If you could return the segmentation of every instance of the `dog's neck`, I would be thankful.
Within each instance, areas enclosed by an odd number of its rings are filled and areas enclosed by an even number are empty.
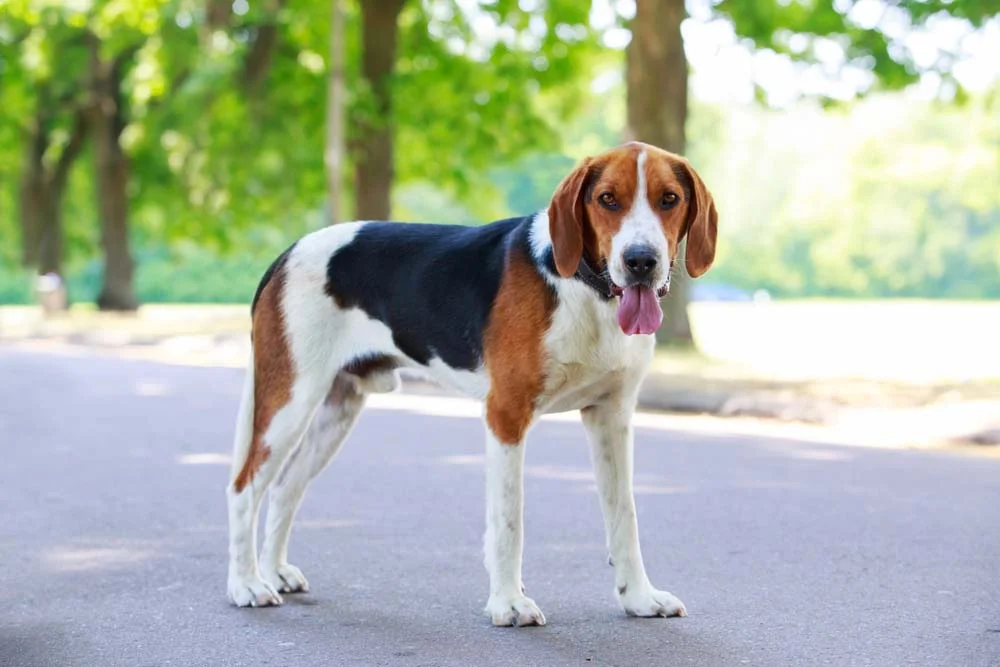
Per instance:
[[[603,300],[611,300],[613,296],[611,282],[607,277],[605,271],[597,271],[585,257],[581,257],[581,259],[574,277],[580,280],[589,287],[596,291]]]

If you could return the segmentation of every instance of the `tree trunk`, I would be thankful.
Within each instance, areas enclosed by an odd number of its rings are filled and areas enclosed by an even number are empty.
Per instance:
[[[102,288],[97,300],[100,310],[135,310],[139,306],[132,285],[134,263],[130,253],[128,237],[128,160],[121,147],[120,138],[124,125],[120,91],[121,77],[120,64],[101,60],[99,53],[99,43],[96,39],[91,43],[90,66],[92,102],[90,109],[89,122],[93,140],[98,207],[101,223],[101,242],[105,263]]]
[[[39,262],[41,231],[42,204],[45,198],[45,174],[43,158],[47,145],[47,136],[42,118],[36,118],[24,139],[24,157],[21,169],[21,177],[19,185],[19,214],[21,230],[21,253],[22,265],[27,268],[37,266]]]
[[[207,0],[205,7],[205,20],[203,26],[201,40],[203,47],[208,44],[212,37],[212,33],[218,30],[227,30],[230,26],[231,20],[233,13],[233,3],[229,0]]]
[[[394,176],[393,126],[391,77],[394,71],[398,41],[398,18],[405,0],[365,0],[362,5],[362,57],[361,72],[370,87],[374,104],[374,117],[358,123],[359,140],[357,144],[356,177],[357,217],[362,220],[386,220],[390,217],[391,203],[391,188]]]
[[[243,64],[242,83],[249,99],[254,106],[260,105],[264,85],[272,67],[274,55],[277,49],[279,33],[279,14],[285,5],[285,0],[268,0],[264,6],[264,19],[255,28],[252,40]]]
[[[45,189],[39,208],[39,232],[38,273],[42,275],[52,273],[59,275],[61,279],[65,280],[62,271],[63,247],[63,233],[61,213],[61,205],[63,197],[63,191],[50,187]]]
[[[632,24],[632,38],[626,53],[628,139],[649,143],[679,154],[685,151],[685,123],[687,115],[687,96],[688,72],[680,26],[686,15],[684,0],[637,0],[635,17]],[[690,286],[684,260],[675,263],[670,295],[664,303],[666,309],[664,322],[657,334],[657,341],[691,345],[693,341],[687,310]]]
[[[329,77],[326,121],[327,125],[326,147],[324,157],[328,186],[328,207],[327,216],[328,224],[336,224],[342,220],[342,196],[344,145],[344,57],[343,26],[344,18],[342,0],[331,0],[331,32]]]
[[[61,210],[64,195],[65,181],[55,181],[45,167],[42,159],[47,145],[48,132],[43,122],[39,122],[28,139],[20,186],[20,213],[22,233],[22,260],[25,267],[33,268],[38,275],[57,274],[64,283],[66,279],[62,272],[63,248],[63,233]]]
[[[62,277],[63,244],[62,207],[70,169],[81,152],[86,136],[86,129],[83,114],[78,111],[75,116],[68,140],[55,164],[50,167],[45,166],[44,157],[49,148],[50,122],[47,110],[40,110],[33,121],[25,141],[25,153],[20,186],[20,213],[22,233],[22,262],[25,267],[36,267],[39,274],[55,273]]]

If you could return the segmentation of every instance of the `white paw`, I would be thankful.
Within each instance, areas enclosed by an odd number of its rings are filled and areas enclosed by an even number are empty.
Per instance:
[[[491,596],[484,611],[490,616],[494,626],[513,626],[518,627],[538,625],[536,626],[544,626],[546,622],[544,615],[534,601],[522,595],[512,596]]]
[[[277,606],[283,604],[283,600],[274,587],[257,577],[230,577],[228,584],[228,592],[230,600],[238,607],[254,607]]]
[[[684,604],[677,598],[667,592],[658,590],[650,586],[643,588],[637,586],[635,591],[626,586],[618,588],[619,599],[627,615],[641,617],[683,617],[687,615]]]
[[[309,586],[308,582],[300,569],[292,565],[286,563],[270,567],[266,565],[262,567],[262,577],[271,587],[280,593],[304,593],[309,591]]]

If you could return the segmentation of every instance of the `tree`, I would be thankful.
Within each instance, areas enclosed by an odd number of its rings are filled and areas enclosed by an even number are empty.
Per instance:
[[[94,178],[100,223],[100,238],[104,256],[104,270],[102,286],[96,301],[100,310],[136,310],[138,304],[133,288],[134,263],[129,245],[128,202],[129,162],[121,143],[122,134],[126,125],[126,109],[122,88],[125,69],[137,48],[130,48],[110,58],[102,55],[101,40],[92,34],[87,34],[89,56],[88,89],[90,100],[88,107],[88,123],[93,142]]]
[[[684,0],[637,0],[635,17],[632,26],[632,39],[626,51],[627,136],[683,155],[686,151],[685,125],[688,107],[688,68],[681,35],[681,24],[686,15]],[[673,269],[676,279],[671,281],[671,292],[666,302],[666,311],[663,325],[657,334],[657,340],[691,344],[693,340],[687,310],[689,298],[689,279],[685,262],[679,261]]]
[[[62,209],[70,170],[82,151],[86,137],[86,126],[83,110],[72,109],[72,123],[65,141],[61,146],[54,146],[55,141],[53,125],[59,122],[54,116],[60,115],[58,107],[53,110],[48,89],[43,86],[38,91],[37,108],[24,127],[23,154],[19,192],[19,206],[22,240],[22,262],[24,266],[36,268],[39,274],[53,273],[61,275],[64,256]],[[57,151],[57,157],[51,158],[52,151]]]
[[[357,201],[357,218],[367,220],[387,220],[390,216],[391,189],[394,176],[394,132],[392,78],[396,63],[398,42],[398,21],[405,0],[368,0],[361,3],[362,35],[361,75],[370,97],[370,112],[358,120],[355,144],[355,182]]]
[[[86,134],[78,60],[81,44],[73,32],[61,26],[40,30],[45,14],[10,11],[0,21],[0,82],[4,95],[4,113],[0,118],[0,123],[20,138],[21,155],[17,196],[22,265],[42,273],[63,273],[64,246],[62,216],[64,198],[71,169],[83,150]],[[52,54],[66,55],[69,59],[63,67],[53,67],[48,57]]]
[[[102,243],[106,255],[105,284],[98,301],[101,306],[122,309],[135,308],[135,300],[131,293],[132,267],[127,238],[127,162],[118,140],[124,127],[121,88],[125,69],[143,42],[137,41],[151,23],[149,16],[160,9],[155,0],[130,5],[130,11],[107,10],[107,2],[94,7],[92,12],[50,3],[10,3],[3,21],[6,27],[21,25],[24,33],[20,49],[31,57],[21,59],[20,93],[32,109],[24,126],[24,166],[21,173],[20,212],[24,263],[37,266],[41,272],[61,270],[63,229],[61,212],[69,171],[89,136],[92,140]],[[64,135],[60,126],[70,128]],[[54,159],[51,150],[59,151]]]
[[[359,217],[389,217],[393,184],[431,182],[440,198],[468,202],[467,223],[506,211],[492,177],[496,166],[520,155],[559,148],[558,127],[576,110],[580,91],[586,84],[587,58],[599,49],[587,25],[588,7],[573,0],[529,4],[506,0],[479,3],[385,0],[369,3],[341,2],[344,16],[343,67],[329,66],[339,52],[331,42],[331,0],[263,0],[259,2],[141,0],[125,3],[98,0],[91,4],[0,0],[24,15],[25,31],[0,15],[0,42],[5,93],[0,135],[29,118],[43,73],[76,88],[91,169],[77,170],[76,187],[92,191],[69,203],[85,215],[72,216],[77,259],[101,252],[106,258],[100,304],[110,309],[135,306],[133,245],[144,250],[198,248],[211,252],[248,247],[244,234],[291,237],[316,227],[326,193],[343,179],[324,177],[325,152],[317,138],[327,121],[321,99],[339,97],[328,90],[342,68],[343,96],[329,111],[343,107],[343,143],[350,147],[338,164],[348,182],[356,181],[339,199],[352,200]],[[75,107],[67,106],[52,124],[44,165],[54,167],[68,142]],[[11,42],[9,35],[48,44],[42,58],[25,58],[24,45]],[[38,63],[48,69],[14,78],[9,63]],[[495,25],[492,36],[479,30],[484,19]],[[395,157],[399,145],[406,145],[407,160]],[[53,46],[64,34],[74,46]],[[340,200],[338,219],[352,202]],[[18,103],[13,105],[8,82],[13,82]]]
[[[879,15],[860,17],[851,13],[855,6],[824,2],[801,3],[778,0],[724,0],[712,8],[716,16],[730,20],[738,34],[756,49],[769,50],[808,64],[822,63],[821,53],[830,45],[843,50],[842,66],[868,70],[874,75],[872,89],[897,89],[916,81],[922,74],[933,72],[941,77],[943,95],[962,99],[961,90],[951,73],[957,59],[951,54],[943,54],[928,67],[919,68],[903,40],[907,33],[944,17],[962,18],[977,28],[1000,11],[998,0],[907,0],[885,5]],[[684,0],[637,0],[627,61],[629,136],[678,152],[685,148],[684,127],[687,116],[687,65],[679,27],[685,15]],[[692,342],[686,309],[686,299],[675,293],[668,305],[667,322],[659,339],[688,344]]]
[[[476,192],[474,204],[480,213],[490,208],[490,167],[523,154],[558,147],[558,126],[577,111],[590,59],[599,51],[595,34],[588,26],[588,5],[574,0],[556,0],[547,3],[477,2],[406,3],[402,0],[375,0],[362,3],[362,34],[359,95],[349,117],[354,134],[350,143],[356,173],[357,217],[364,219],[385,219],[391,214],[391,187],[399,181],[428,180],[461,197]],[[407,145],[407,164],[395,163],[395,142]],[[491,25],[492,37],[480,29],[483,23]],[[545,103],[537,103],[543,92]]]
[[[193,7],[164,0],[136,0],[126,3],[99,0],[93,3],[3,2],[4,13],[0,14],[0,72],[3,76],[5,112],[10,110],[24,137],[19,201],[23,261],[44,271],[58,269],[62,258],[62,199],[70,169],[81,152],[86,138],[90,141],[100,245],[104,259],[103,281],[97,301],[101,309],[132,310],[138,305],[133,286],[134,262],[130,245],[131,212],[136,199],[144,195],[132,153],[140,153],[139,171],[159,171],[159,135],[156,139],[156,151],[144,151],[143,139],[174,117],[172,103],[180,100],[207,104],[235,88],[252,104],[261,99],[278,40],[277,16],[285,0],[256,3],[250,16],[238,18],[230,0],[201,0]],[[223,87],[207,90],[197,85],[221,77],[225,79]],[[185,87],[193,82],[194,95],[188,96]]]
[[[328,184],[328,205],[327,216],[329,224],[336,224],[342,220],[343,167],[345,159],[344,134],[345,83],[344,60],[344,13],[341,0],[331,0],[331,19],[329,71],[329,84],[327,100],[327,134],[324,158]]]

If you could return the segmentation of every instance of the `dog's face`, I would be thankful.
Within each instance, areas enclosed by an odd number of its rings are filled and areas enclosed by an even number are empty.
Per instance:
[[[714,259],[717,233],[717,214],[711,194],[686,159],[646,144],[630,143],[585,160],[558,186],[549,208],[549,223],[556,269],[564,277],[573,276],[583,256],[599,268],[606,268],[616,295],[622,296],[622,309],[629,311],[618,318],[625,333],[653,333],[663,319],[657,301],[668,291],[671,269],[683,237],[688,237],[686,260],[689,275],[697,278],[709,269]]]
[[[615,285],[622,288],[639,283],[657,289],[664,287],[669,279],[670,263],[676,258],[681,240],[688,234],[687,267],[691,277],[698,277],[709,269],[714,259],[717,230],[717,214],[711,194],[686,159],[646,144],[630,143],[585,160],[561,182],[550,204],[549,221],[556,266],[562,277],[573,276],[583,254],[597,266],[606,266]]]

